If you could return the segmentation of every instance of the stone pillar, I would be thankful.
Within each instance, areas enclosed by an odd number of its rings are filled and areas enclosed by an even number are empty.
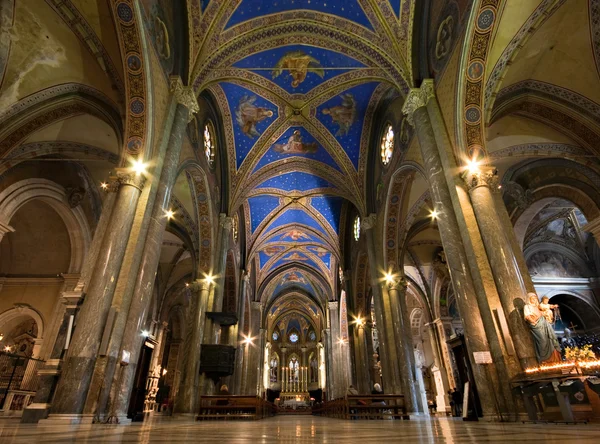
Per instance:
[[[201,346],[206,319],[206,315],[209,293],[212,281],[208,279],[200,279],[189,285],[192,296],[188,314],[188,320],[184,342],[184,351],[180,384],[177,396],[175,402],[174,412],[178,414],[184,414],[189,415],[194,413],[197,398],[199,391],[198,380],[199,382],[199,370]]]
[[[130,360],[129,364],[118,369],[113,382],[115,389],[112,401],[111,416],[117,416],[120,421],[125,421],[140,351],[145,338],[142,334],[146,321],[148,309],[151,301],[165,230],[168,220],[166,214],[170,200],[172,189],[176,179],[179,160],[183,139],[190,115],[188,107],[182,104],[180,99],[175,111],[175,115],[161,173],[155,202],[152,211],[150,223],[146,239],[140,267],[137,277],[125,324],[121,324],[119,330],[112,332],[116,342],[120,342],[121,356],[123,352],[130,352]],[[192,89],[185,89],[191,97],[195,97]]]
[[[369,373],[369,365],[371,361],[371,357],[369,356],[365,331],[365,322],[363,319],[361,322],[357,322],[352,335],[354,343],[354,355],[356,374],[356,387],[360,394],[369,394],[372,388]]]
[[[32,403],[24,409],[21,423],[36,423],[41,419],[47,418],[51,406],[50,402],[54,393],[63,362],[63,357],[69,345],[75,314],[78,306],[83,296],[83,292],[81,287],[77,287],[73,290],[63,292],[61,301],[64,306],[63,318],[58,331],[54,346],[48,358],[42,367],[38,371],[39,379],[38,388]]]
[[[332,371],[332,379],[330,382],[334,392],[333,394],[335,398],[339,398],[345,396],[348,386],[345,376],[344,363],[345,365],[343,347],[348,347],[348,344],[343,340],[340,329],[340,324],[339,301],[332,301],[328,303],[330,319],[330,325],[332,352],[331,354],[332,360],[330,364]]]
[[[498,414],[494,393],[495,387],[483,366],[475,363],[473,353],[480,352],[492,352],[493,358],[498,358],[503,360],[501,349],[491,350],[486,333],[486,326],[494,330],[494,323],[489,310],[480,311],[479,303],[468,264],[467,254],[461,236],[461,231],[455,214],[452,199],[426,104],[434,97],[432,82],[425,82],[420,89],[412,89],[404,104],[403,111],[408,117],[408,121],[415,127],[421,150],[426,173],[429,179],[433,208],[437,213],[437,223],[449,266],[449,270],[465,332],[465,338],[475,381],[482,407],[484,416],[494,416]],[[492,372],[496,373],[495,364],[490,364]],[[498,386],[498,394],[503,392]]]
[[[234,374],[234,386],[231,391],[236,394],[242,394],[242,380],[244,365],[244,353],[243,346],[245,326],[245,310],[247,289],[249,285],[249,274],[247,271],[243,271],[241,280],[238,310],[238,318],[236,360]]]
[[[532,337],[524,319],[523,308],[526,302],[527,290],[514,251],[506,234],[506,230],[496,210],[494,195],[498,190],[497,170],[490,166],[480,166],[476,170],[466,171],[463,176],[467,185],[476,217],[484,242],[485,248],[493,273],[504,313],[497,312],[501,327],[507,321],[510,332],[504,331],[505,341],[513,343],[522,368],[532,367],[537,365]],[[518,373],[523,369],[517,368],[513,373]],[[507,347],[510,355],[512,347]]]
[[[390,319],[392,323],[397,351],[398,361],[405,399],[407,412],[411,413],[418,412],[423,412],[423,408],[420,404],[420,398],[414,372],[421,370],[416,369],[413,348],[412,334],[409,317],[406,307],[406,293],[407,283],[405,279],[394,276],[387,283],[390,301]]]
[[[390,311],[389,303],[389,299],[384,294],[381,282],[379,278],[382,269],[377,258],[375,247],[374,229],[376,224],[376,215],[372,214],[362,219],[361,228],[366,237],[367,250],[370,270],[372,292],[373,294],[378,334],[380,357],[380,361],[382,366],[383,388],[385,393],[390,394],[399,394],[403,393],[398,364],[398,360],[395,343],[395,337],[393,325],[389,315]]]
[[[107,229],[97,259],[94,273],[90,281],[82,307],[78,316],[77,323],[63,372],[59,381],[49,420],[59,420],[78,423],[82,421],[81,415],[90,385],[96,359],[99,354],[106,354],[106,350],[100,349],[102,339],[108,340],[111,329],[109,313],[113,295],[130,233],[138,199],[145,182],[144,176],[127,169],[118,169],[116,180],[111,185],[118,193]]]
[[[257,301],[252,301],[251,304],[250,327],[249,336],[251,342],[248,343],[249,351],[247,355],[248,356],[248,360],[246,364],[248,375],[245,387],[244,388],[244,393],[248,395],[253,395],[257,394],[257,388],[260,384],[259,380],[260,376],[260,368],[262,364],[261,357],[263,352],[260,350],[261,342],[261,328],[262,304]]]
[[[267,330],[261,327],[259,331],[258,343],[259,357],[258,362],[257,373],[257,387],[256,389],[257,395],[262,397],[262,395],[266,387],[264,383],[265,361],[266,339]]]
[[[326,391],[328,400],[333,400],[334,389],[333,372],[332,341],[330,329],[327,328],[322,331],[322,335],[324,348],[324,357],[326,362],[325,371],[325,378],[324,388]]]
[[[436,386],[436,396],[437,412],[443,413],[445,414],[450,412],[450,400],[447,392],[451,389],[448,379],[448,374],[443,361],[441,349],[442,345],[439,338],[436,324],[432,322],[427,324],[430,341],[434,359],[434,366],[435,370],[432,370],[433,375]]]

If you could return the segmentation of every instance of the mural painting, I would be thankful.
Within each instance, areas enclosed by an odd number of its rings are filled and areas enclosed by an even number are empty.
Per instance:
[[[299,130],[295,130],[291,137],[290,137],[286,143],[282,144],[274,144],[274,150],[279,153],[288,154],[298,154],[317,153],[318,146],[316,142],[306,143],[303,142],[302,137]]]
[[[251,138],[257,137],[261,134],[256,130],[256,124],[269,117],[273,117],[273,111],[263,107],[259,107],[254,104],[256,101],[257,97],[253,95],[253,96],[244,95],[240,100],[237,108],[235,112],[237,122],[244,134]]]
[[[323,79],[324,71],[318,60],[302,51],[294,51],[285,54],[278,62],[272,72],[272,78],[274,79],[283,74],[283,72],[287,70],[289,74],[287,75],[292,78],[291,85],[294,88],[298,87],[305,79],[308,73],[314,73]]]
[[[322,114],[330,116],[333,121],[338,127],[338,129],[335,135],[340,136],[347,135],[352,125],[356,119],[356,103],[353,95],[348,93],[340,96],[342,103],[339,105],[328,108],[323,108]]]

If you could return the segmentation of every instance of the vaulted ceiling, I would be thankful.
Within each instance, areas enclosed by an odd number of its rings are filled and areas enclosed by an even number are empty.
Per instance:
[[[388,2],[351,0],[345,2],[321,0],[240,1],[204,1],[200,28],[207,31],[197,44],[190,82],[200,90],[209,89],[216,98],[224,121],[228,150],[231,214],[244,209],[248,261],[256,260],[258,286],[268,298],[300,289],[320,301],[332,298],[341,252],[340,247],[347,213],[353,207],[364,214],[367,152],[375,110],[382,99],[407,91],[410,86],[410,31],[411,1],[396,0]]]

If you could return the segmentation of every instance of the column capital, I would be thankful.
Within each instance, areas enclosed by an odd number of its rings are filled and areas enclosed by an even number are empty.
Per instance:
[[[199,107],[197,99],[195,92],[193,88],[184,86],[182,81],[179,76],[170,76],[170,91],[172,92],[178,103],[186,107],[189,111],[189,121],[193,120],[193,115],[199,112]]]
[[[195,291],[208,291],[210,288],[211,283],[205,279],[196,279],[196,280],[186,285],[190,290]]]
[[[406,289],[408,285],[408,281],[404,278],[406,277],[399,277],[387,282],[387,286],[389,290],[395,290],[399,292],[406,290]]]
[[[66,291],[62,292],[61,297],[62,295],[61,301],[67,309],[72,309],[76,308],[78,304],[82,299],[84,294],[83,291],[79,291],[75,290],[76,291]]]
[[[4,223],[0,221],[0,239],[6,234],[12,232],[16,231],[15,230],[14,228],[6,223]]]
[[[377,222],[377,215],[376,213],[372,213],[362,219],[361,222],[361,231],[365,232],[366,231],[374,228]]]
[[[466,184],[469,192],[479,187],[487,187],[496,192],[498,189],[498,173],[496,168],[492,166],[479,166],[476,171],[467,170],[461,175]]]
[[[120,187],[125,185],[132,186],[139,189],[141,191],[145,184],[146,179],[143,174],[137,173],[128,168],[116,168],[115,171],[115,176],[111,177],[107,191],[116,192]]]
[[[433,79],[424,79],[420,88],[411,88],[403,106],[402,111],[407,117],[409,124],[414,125],[413,113],[418,109],[426,106],[430,99],[435,97],[434,83]]]
[[[222,212],[219,216],[219,225],[224,228],[225,231],[229,232],[232,230],[233,224],[233,217],[227,216],[223,213]]]
[[[339,302],[337,301],[331,301],[327,303],[330,310],[337,310],[339,306]]]
[[[253,310],[257,310],[261,311],[262,309],[262,303],[259,301],[251,301],[251,307]]]

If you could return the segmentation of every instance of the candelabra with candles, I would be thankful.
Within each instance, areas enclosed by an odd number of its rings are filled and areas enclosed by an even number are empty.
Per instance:
[[[299,367],[295,368],[287,367],[282,367],[282,385],[280,397],[282,401],[293,399],[297,401],[308,401],[310,398],[308,391],[308,367]]]

